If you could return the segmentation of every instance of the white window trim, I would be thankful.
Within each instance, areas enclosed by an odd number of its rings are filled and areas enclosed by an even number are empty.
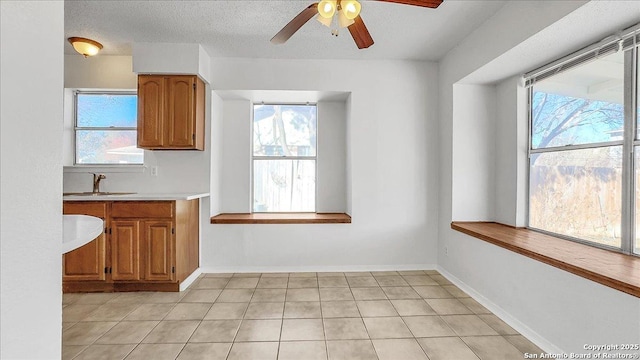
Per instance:
[[[143,173],[146,169],[144,162],[144,154],[143,157],[143,163],[139,164],[87,164],[77,163],[76,131],[81,130],[94,130],[98,131],[102,130],[111,131],[126,130],[128,131],[137,130],[137,127],[78,127],[77,122],[77,96],[80,94],[103,94],[126,95],[137,95],[137,90],[97,89],[87,90],[73,89],[72,122],[72,133],[71,137],[73,158],[71,166],[64,166],[62,171],[67,173],[86,172],[129,173]]]
[[[621,252],[629,255],[640,256],[639,252],[634,254],[635,243],[636,217],[635,191],[639,191],[640,184],[635,184],[635,167],[640,165],[634,162],[634,148],[640,145],[640,139],[636,139],[638,116],[638,76],[637,72],[640,48],[638,41],[640,37],[640,23],[623,31],[623,36],[611,36],[601,41],[530,72],[524,75],[525,85],[528,89],[528,123],[527,186],[526,227],[546,234],[600,248]],[[623,146],[622,171],[621,248],[619,248],[536,228],[530,226],[530,207],[531,155],[542,153],[593,148],[600,148],[619,145]],[[624,58],[624,139],[619,141],[594,143],[533,149],[532,145],[532,111],[533,87],[536,82],[589,61],[619,51],[625,51]]]
[[[277,212],[273,211],[265,212],[260,212],[254,211],[254,204],[255,200],[254,195],[254,164],[255,160],[313,160],[315,165],[314,200],[314,210],[306,212],[295,212],[298,213],[317,213],[318,199],[318,188],[317,184],[318,178],[318,151],[319,153],[317,136],[319,132],[318,128],[320,122],[317,115],[318,105],[316,102],[261,102],[253,102],[252,105],[250,120],[251,124],[250,129],[250,154],[251,158],[250,165],[250,194],[249,198],[250,202],[249,207],[251,214],[274,214],[291,213],[289,212]],[[278,157],[272,156],[255,156],[253,147],[254,125],[254,105],[296,105],[315,106],[316,110],[316,151],[314,156],[282,156]]]

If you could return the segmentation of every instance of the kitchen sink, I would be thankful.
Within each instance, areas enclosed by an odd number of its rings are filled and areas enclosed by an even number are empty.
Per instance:
[[[63,193],[63,196],[96,196],[115,195],[124,195],[137,194],[134,192],[73,192],[69,193]]]

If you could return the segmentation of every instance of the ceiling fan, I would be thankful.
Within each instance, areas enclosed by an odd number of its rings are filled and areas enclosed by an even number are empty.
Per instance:
[[[361,4],[356,0],[324,0],[312,4],[303,10],[286,25],[271,39],[271,43],[276,44],[283,44],[306,23],[318,13],[317,19],[324,25],[331,28],[335,17],[338,26],[342,28],[346,27],[351,34],[358,48],[363,49],[370,47],[374,42],[360,15]],[[430,8],[436,8],[441,4],[443,0],[376,0],[378,1],[395,3]],[[334,29],[331,33],[336,36],[338,35],[338,30]]]

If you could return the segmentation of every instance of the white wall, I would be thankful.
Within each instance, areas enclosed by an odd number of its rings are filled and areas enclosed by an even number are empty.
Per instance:
[[[61,349],[62,294],[61,273],[62,212],[62,103],[64,24],[64,5],[62,1],[38,2],[1,1],[0,6],[0,40],[2,47],[0,58],[1,98],[1,143],[0,218],[2,223],[0,253],[0,359],[60,359]],[[33,44],[39,44],[35,54]]]
[[[217,209],[227,212],[246,211],[246,207],[239,208],[237,204],[250,204],[247,190],[250,186],[248,155],[250,148],[232,139],[250,139],[249,127],[250,101],[221,100],[215,93],[213,103],[218,106],[207,119],[206,152],[161,152],[145,151],[145,167],[159,166],[158,177],[151,176],[149,171],[123,173],[101,169],[108,177],[102,183],[102,190],[149,192],[184,191],[211,191],[211,200],[202,201],[202,218],[201,265],[205,270],[269,270],[373,268],[411,268],[432,267],[436,264],[437,176],[437,129],[435,119],[437,103],[437,77],[435,64],[409,61],[300,61],[233,59],[213,59],[211,70],[213,90],[291,90],[351,93],[343,105],[330,105],[322,111],[346,113],[348,139],[346,148],[337,147],[335,154],[345,152],[346,181],[339,192],[347,195],[331,197],[326,204],[326,210],[343,205],[353,217],[353,225],[210,225],[207,218]],[[64,191],[87,191],[91,189],[91,176],[87,173],[65,172]],[[87,66],[82,74],[74,74],[73,86],[84,87],[82,79],[94,79],[96,67]],[[328,64],[334,69],[329,76],[319,70]],[[231,169],[244,172],[233,177],[225,176]],[[244,131],[236,127],[235,121],[247,125]],[[328,179],[318,185],[333,186]],[[212,144],[211,137],[219,139],[217,144]]]
[[[511,200],[501,199],[493,200],[497,219],[518,225],[523,221],[523,203],[513,204],[513,199],[522,199],[526,172],[526,156],[522,157],[526,144],[522,137],[526,121],[526,113],[518,99],[522,99],[525,90],[515,84],[512,77],[552,60],[558,43],[563,42],[568,53],[586,45],[582,34],[601,34],[590,41],[596,41],[609,34],[612,28],[625,28],[633,18],[637,23],[639,4],[632,2],[553,2],[519,1],[508,3],[496,14],[448,54],[439,64],[440,88],[440,210],[438,260],[440,269],[494,312],[503,317],[516,329],[548,351],[582,353],[584,344],[620,343],[626,341],[637,342],[640,337],[640,299],[612,289],[451,230],[450,221],[455,218],[457,173],[464,172],[456,161],[457,141],[466,124],[473,126],[473,119],[464,120],[455,116],[457,103],[469,103],[471,98],[457,91],[459,84],[488,85],[495,88],[496,108],[494,126],[502,127],[495,137],[487,137],[485,144],[478,144],[488,153],[495,147],[497,155],[494,174],[482,173],[480,177],[495,177],[495,191],[506,189]],[[512,78],[501,83],[482,83],[479,79],[498,81]],[[466,111],[470,113],[486,111],[478,106]],[[607,21],[599,20],[605,12]],[[622,19],[617,24],[610,19]]]
[[[317,169],[317,189],[316,208],[317,212],[330,213],[346,212],[346,170],[346,133],[347,119],[345,102],[335,101],[323,101],[317,103],[318,120]]]
[[[83,55],[64,55],[65,83],[65,88],[104,89],[129,89],[133,90],[137,89],[137,75],[132,72],[132,60],[131,56],[113,56],[103,55],[85,58]]]
[[[210,87],[207,83],[206,88],[205,139],[205,151],[144,151],[144,166],[132,171],[128,169],[86,166],[79,169],[64,169],[64,192],[83,191],[92,191],[92,171],[106,174],[107,178],[101,182],[101,191],[110,191],[157,192],[209,192],[210,185],[211,133],[210,129],[211,109],[211,94]],[[89,89],[137,89],[137,75],[131,71],[131,57],[123,56],[102,56],[86,59],[82,56],[66,55],[65,60],[64,88],[68,89],[72,88]],[[64,141],[65,147],[65,165],[71,165],[73,161],[72,135],[73,120],[72,115],[73,108],[70,97],[71,92],[67,89],[65,99],[65,128]],[[149,169],[154,166],[158,168],[158,176],[152,176]]]
[[[636,342],[640,335],[640,300],[450,230],[448,225],[452,219],[453,129],[453,86],[499,58],[502,66],[510,57],[503,56],[539,40],[548,28],[570,30],[555,33],[555,40],[543,37],[541,43],[556,46],[558,39],[572,39],[597,30],[593,22],[582,19],[558,27],[553,23],[583,5],[584,1],[510,2],[441,61],[438,73],[434,64],[392,61],[296,61],[236,59],[214,59],[211,69],[214,89],[340,90],[353,92],[347,102],[348,123],[347,174],[347,209],[354,217],[352,225],[279,226],[271,225],[209,225],[206,221],[216,202],[203,201],[202,266],[211,269],[242,270],[380,268],[399,268],[434,264],[439,256],[439,265],[498,310],[527,327],[526,332],[550,347],[579,352],[583,343]],[[1,357],[19,358],[25,346],[29,346],[29,357],[58,357],[60,353],[60,256],[53,240],[61,237],[60,210],[62,123],[45,121],[60,112],[63,32],[63,3],[2,2],[2,114],[2,265]],[[160,175],[154,178],[147,173],[113,174],[104,183],[104,190],[165,191],[200,191],[218,188],[210,175],[222,161],[211,154],[211,140],[208,136],[206,152],[153,153],[145,158],[148,165],[160,165]],[[89,175],[66,174],[64,184],[65,190],[90,190]],[[496,112],[503,122],[513,109],[502,109],[501,99],[512,96],[498,86]],[[496,68],[502,78],[510,77],[529,65],[525,62]],[[31,37],[42,45],[41,56],[27,56],[26,40]],[[552,60],[552,53],[538,52],[524,59],[539,64]],[[587,13],[589,19],[613,19],[612,11]],[[29,88],[29,104],[16,89],[24,89],[24,82],[40,85]],[[38,226],[23,226],[34,212],[38,212]],[[609,10],[619,7],[620,2],[596,2]],[[313,70],[327,65],[336,70],[328,74]],[[64,86],[76,86],[75,73]],[[108,86],[129,88],[124,81]],[[30,106],[33,99],[41,99],[38,107]],[[32,166],[24,167],[25,155]],[[13,117],[24,121],[6,122]],[[449,256],[442,250],[449,246]]]
[[[440,266],[450,274],[455,274],[452,279],[497,315],[501,317],[528,338],[537,343],[545,350],[554,353],[585,353],[584,344],[614,344],[637,343],[640,338],[640,299],[518,254],[455,231],[450,238],[448,256],[440,257]]]
[[[352,183],[352,170],[351,172],[352,164],[352,152],[350,146],[346,146],[345,162],[346,172],[347,170],[345,179],[346,183],[345,195],[346,201],[345,207],[346,209],[346,213],[351,214],[352,212]],[[351,95],[350,93],[345,103],[345,110],[346,118],[345,141],[352,138],[351,121]]]
[[[252,213],[251,188],[251,143],[252,139],[251,119],[254,100],[234,98],[224,100],[223,122],[221,131],[224,135],[221,140],[223,149],[222,166],[219,173],[213,174],[212,183],[219,176],[221,186],[221,204],[219,212],[212,212],[212,216],[220,213]],[[317,93],[300,91],[296,96],[302,97],[306,102],[317,102],[318,122],[316,211],[322,213],[334,212],[339,213],[346,212],[346,141],[345,136],[346,122],[345,103],[341,101],[319,101],[312,99]],[[269,95],[269,103],[289,102],[289,94],[278,95],[279,92],[263,92],[262,95]],[[252,91],[246,91],[247,97],[252,97]]]
[[[495,149],[493,145],[495,141],[496,93],[494,86],[480,85],[455,84],[453,88],[453,130],[452,201],[453,221],[464,221],[491,220],[495,217],[494,199],[496,194],[495,185]]]
[[[472,77],[477,70],[490,63],[496,58],[508,52],[516,46],[541,30],[583,5],[587,1],[564,1],[544,2],[534,1],[526,1],[508,2],[491,18],[448,53],[439,63],[439,140],[441,165],[440,178],[440,231],[449,231],[449,225],[452,218],[452,180],[453,100],[453,85],[457,83],[470,83],[463,80]],[[495,72],[504,79],[516,75],[519,67],[511,67],[517,70],[510,69],[510,73],[504,73],[505,64]],[[527,61],[540,63],[545,61],[531,56]],[[521,61],[522,65],[526,66],[526,61]],[[526,20],[523,20],[523,14],[526,14]],[[541,52],[535,53],[540,56]]]
[[[212,92],[211,108],[211,128],[210,132],[211,136],[211,155],[210,178],[210,209],[208,213],[205,206],[201,208],[204,215],[221,213],[222,195],[223,195],[221,178],[223,161],[223,130],[222,132],[224,101],[214,92]]]
[[[144,43],[138,42],[132,44],[132,51],[133,57],[132,68],[135,73],[146,74],[196,74],[206,82],[204,83],[210,83],[210,58],[208,54],[200,44],[194,43]]]
[[[435,65],[431,63],[404,61],[341,61],[212,59],[212,83],[216,90],[286,90],[351,92],[344,110],[348,113],[346,161],[350,169],[345,192],[351,204],[352,224],[294,225],[207,225],[204,230],[202,246],[204,270],[239,271],[277,271],[338,269],[415,268],[435,265],[437,205],[437,130],[435,119],[437,100],[437,78]],[[248,184],[248,168],[245,179],[241,175],[228,187],[223,183],[223,208],[227,211],[225,198],[245,187],[239,185]],[[247,104],[224,100],[224,114],[235,113],[228,106],[245,108]],[[229,154],[225,140],[223,173],[228,162],[246,161]],[[243,131],[227,133],[225,117],[224,140],[242,136]],[[328,67],[334,70],[328,74],[319,70]]]
[[[495,128],[495,221],[512,226],[521,227],[526,226],[526,208],[528,160],[527,155],[528,144],[527,107],[527,91],[522,85],[522,77],[513,77],[503,81],[495,86],[497,111],[494,128]]]
[[[225,100],[224,103],[222,132],[223,136],[223,153],[221,173],[221,212],[234,213],[251,213],[250,187],[251,189],[250,167],[251,145],[251,102],[247,100]],[[210,215],[217,215],[216,212]]]
[[[137,75],[132,72],[132,58],[128,56],[98,56],[86,58],[78,54],[76,55],[64,55],[64,68],[65,86],[63,99],[64,107],[63,152],[63,166],[73,166],[75,149],[73,140],[74,134],[74,91],[78,89],[83,90],[96,90],[105,89],[123,91],[137,91]]]

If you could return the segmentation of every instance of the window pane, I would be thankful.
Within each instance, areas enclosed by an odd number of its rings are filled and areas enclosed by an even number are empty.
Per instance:
[[[254,180],[253,188],[254,194],[253,212],[315,212],[315,160],[254,160],[253,176]]]
[[[619,52],[596,60],[552,77],[534,85],[533,97],[531,106],[532,126],[532,148],[541,148],[611,141],[619,141],[623,139],[624,110],[623,106],[624,96],[624,60],[623,53]]]
[[[635,154],[635,158],[636,180],[636,239],[634,249],[633,251],[637,254],[640,254],[640,146],[636,146],[634,150]]]
[[[77,127],[137,127],[137,95],[133,94],[120,95],[116,94],[77,94]]]
[[[532,154],[530,173],[530,203],[529,226],[535,228],[615,247],[621,247],[622,146],[613,146],[600,148]]]
[[[78,130],[76,133],[76,164],[143,164],[143,150],[136,147],[136,142],[137,132],[134,130],[126,130],[122,131],[114,130]]]
[[[316,156],[316,105],[254,105],[253,128],[253,150],[254,156]]]

